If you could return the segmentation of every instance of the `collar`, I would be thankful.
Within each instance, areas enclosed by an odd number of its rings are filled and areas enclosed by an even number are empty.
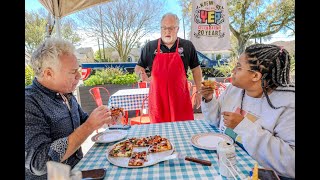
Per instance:
[[[35,77],[33,81],[33,85],[34,87],[42,92],[52,98],[55,98],[62,99],[62,98],[59,92],[54,91],[44,86],[38,81],[36,77]],[[63,94],[67,97],[68,101],[71,97],[72,95],[72,93],[67,93],[65,94]]]
[[[179,37],[178,36],[174,43],[172,47],[171,46],[170,50],[174,48],[175,49],[177,45],[177,41]],[[163,46],[169,49],[163,42],[161,36],[160,38],[160,46]],[[181,40],[180,38],[180,42],[181,44]]]

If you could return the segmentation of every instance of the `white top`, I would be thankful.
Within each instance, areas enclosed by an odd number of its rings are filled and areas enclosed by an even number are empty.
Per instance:
[[[255,98],[245,95],[243,102],[243,109],[245,112],[245,117],[233,130],[224,126],[222,112],[226,111],[233,112],[239,112],[241,103],[242,94],[243,90],[232,85],[229,85],[226,90],[222,93],[218,99],[213,98],[210,102],[206,103],[202,101],[201,106],[204,117],[210,124],[220,128],[221,132],[228,134],[228,135],[233,133],[236,137],[235,140],[241,143],[249,154],[262,166],[266,168],[270,168],[276,171],[279,175],[287,177],[295,177],[295,93],[291,92],[273,91],[269,96],[271,102],[275,107],[284,106],[278,109],[274,109],[270,107],[265,96],[259,98]]]

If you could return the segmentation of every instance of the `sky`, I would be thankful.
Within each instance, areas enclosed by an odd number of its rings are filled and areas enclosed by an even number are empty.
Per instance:
[[[165,13],[168,12],[172,12],[177,14],[180,19],[182,19],[181,16],[182,18],[181,8],[178,3],[178,0],[167,0],[167,2],[165,5],[164,10],[165,8]],[[284,34],[281,32],[277,32],[279,33],[274,34],[272,39],[269,41],[265,41],[262,43],[271,43],[275,41],[290,41],[295,39],[295,37],[288,37],[288,34]],[[37,10],[41,8],[45,9],[42,5],[38,0],[25,0],[25,9],[28,11],[33,10]],[[98,50],[98,45],[97,40],[88,38],[82,38],[84,39],[81,43],[77,48],[82,47],[92,47],[94,51]],[[146,36],[139,41],[143,43],[146,39],[148,39],[152,40],[160,37],[160,32],[158,33],[151,34],[147,36]],[[178,36],[183,38],[184,37],[182,25],[182,20],[180,20],[180,28],[178,34]],[[80,36],[84,36],[83,32],[79,32]],[[158,16],[162,16],[162,13],[161,15]],[[73,14],[69,15],[72,16],[72,15]]]

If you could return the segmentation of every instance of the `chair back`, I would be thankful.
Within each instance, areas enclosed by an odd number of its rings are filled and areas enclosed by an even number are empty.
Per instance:
[[[92,69],[90,68],[82,68],[81,71],[82,71],[81,74],[82,72],[81,79],[84,80],[85,80],[90,76],[91,72]]]
[[[96,103],[98,107],[99,106],[103,105],[103,101],[102,101],[100,89],[104,90],[104,92],[105,90],[108,96],[107,98],[111,97],[110,96],[110,95],[109,91],[106,88],[102,87],[94,87],[90,89],[89,88],[89,92]]]
[[[146,123],[150,123],[149,113],[149,109],[146,109],[145,107],[145,103],[148,102],[148,98],[150,97],[146,96],[143,100],[142,102],[142,106],[140,112],[141,113],[140,118],[140,124],[143,124],[142,121],[143,116],[145,118],[149,118],[149,122],[144,122]]]
[[[149,110],[145,108],[145,106],[148,101],[148,96],[147,96],[143,99],[141,109],[137,110],[138,112],[137,116],[130,119],[130,123],[131,125],[140,124],[150,124]]]
[[[143,82],[138,82],[138,88],[147,88],[148,87],[148,83],[145,81],[141,81]]]
[[[223,82],[226,83],[226,82],[230,82],[231,84],[232,80],[232,77],[228,77],[226,78],[225,78]]]

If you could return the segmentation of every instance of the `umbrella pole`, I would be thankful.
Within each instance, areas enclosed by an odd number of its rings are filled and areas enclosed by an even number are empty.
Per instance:
[[[59,17],[55,17],[56,21],[56,25],[57,37],[60,38],[61,38],[61,36],[60,29],[61,31],[60,22],[60,18]]]

